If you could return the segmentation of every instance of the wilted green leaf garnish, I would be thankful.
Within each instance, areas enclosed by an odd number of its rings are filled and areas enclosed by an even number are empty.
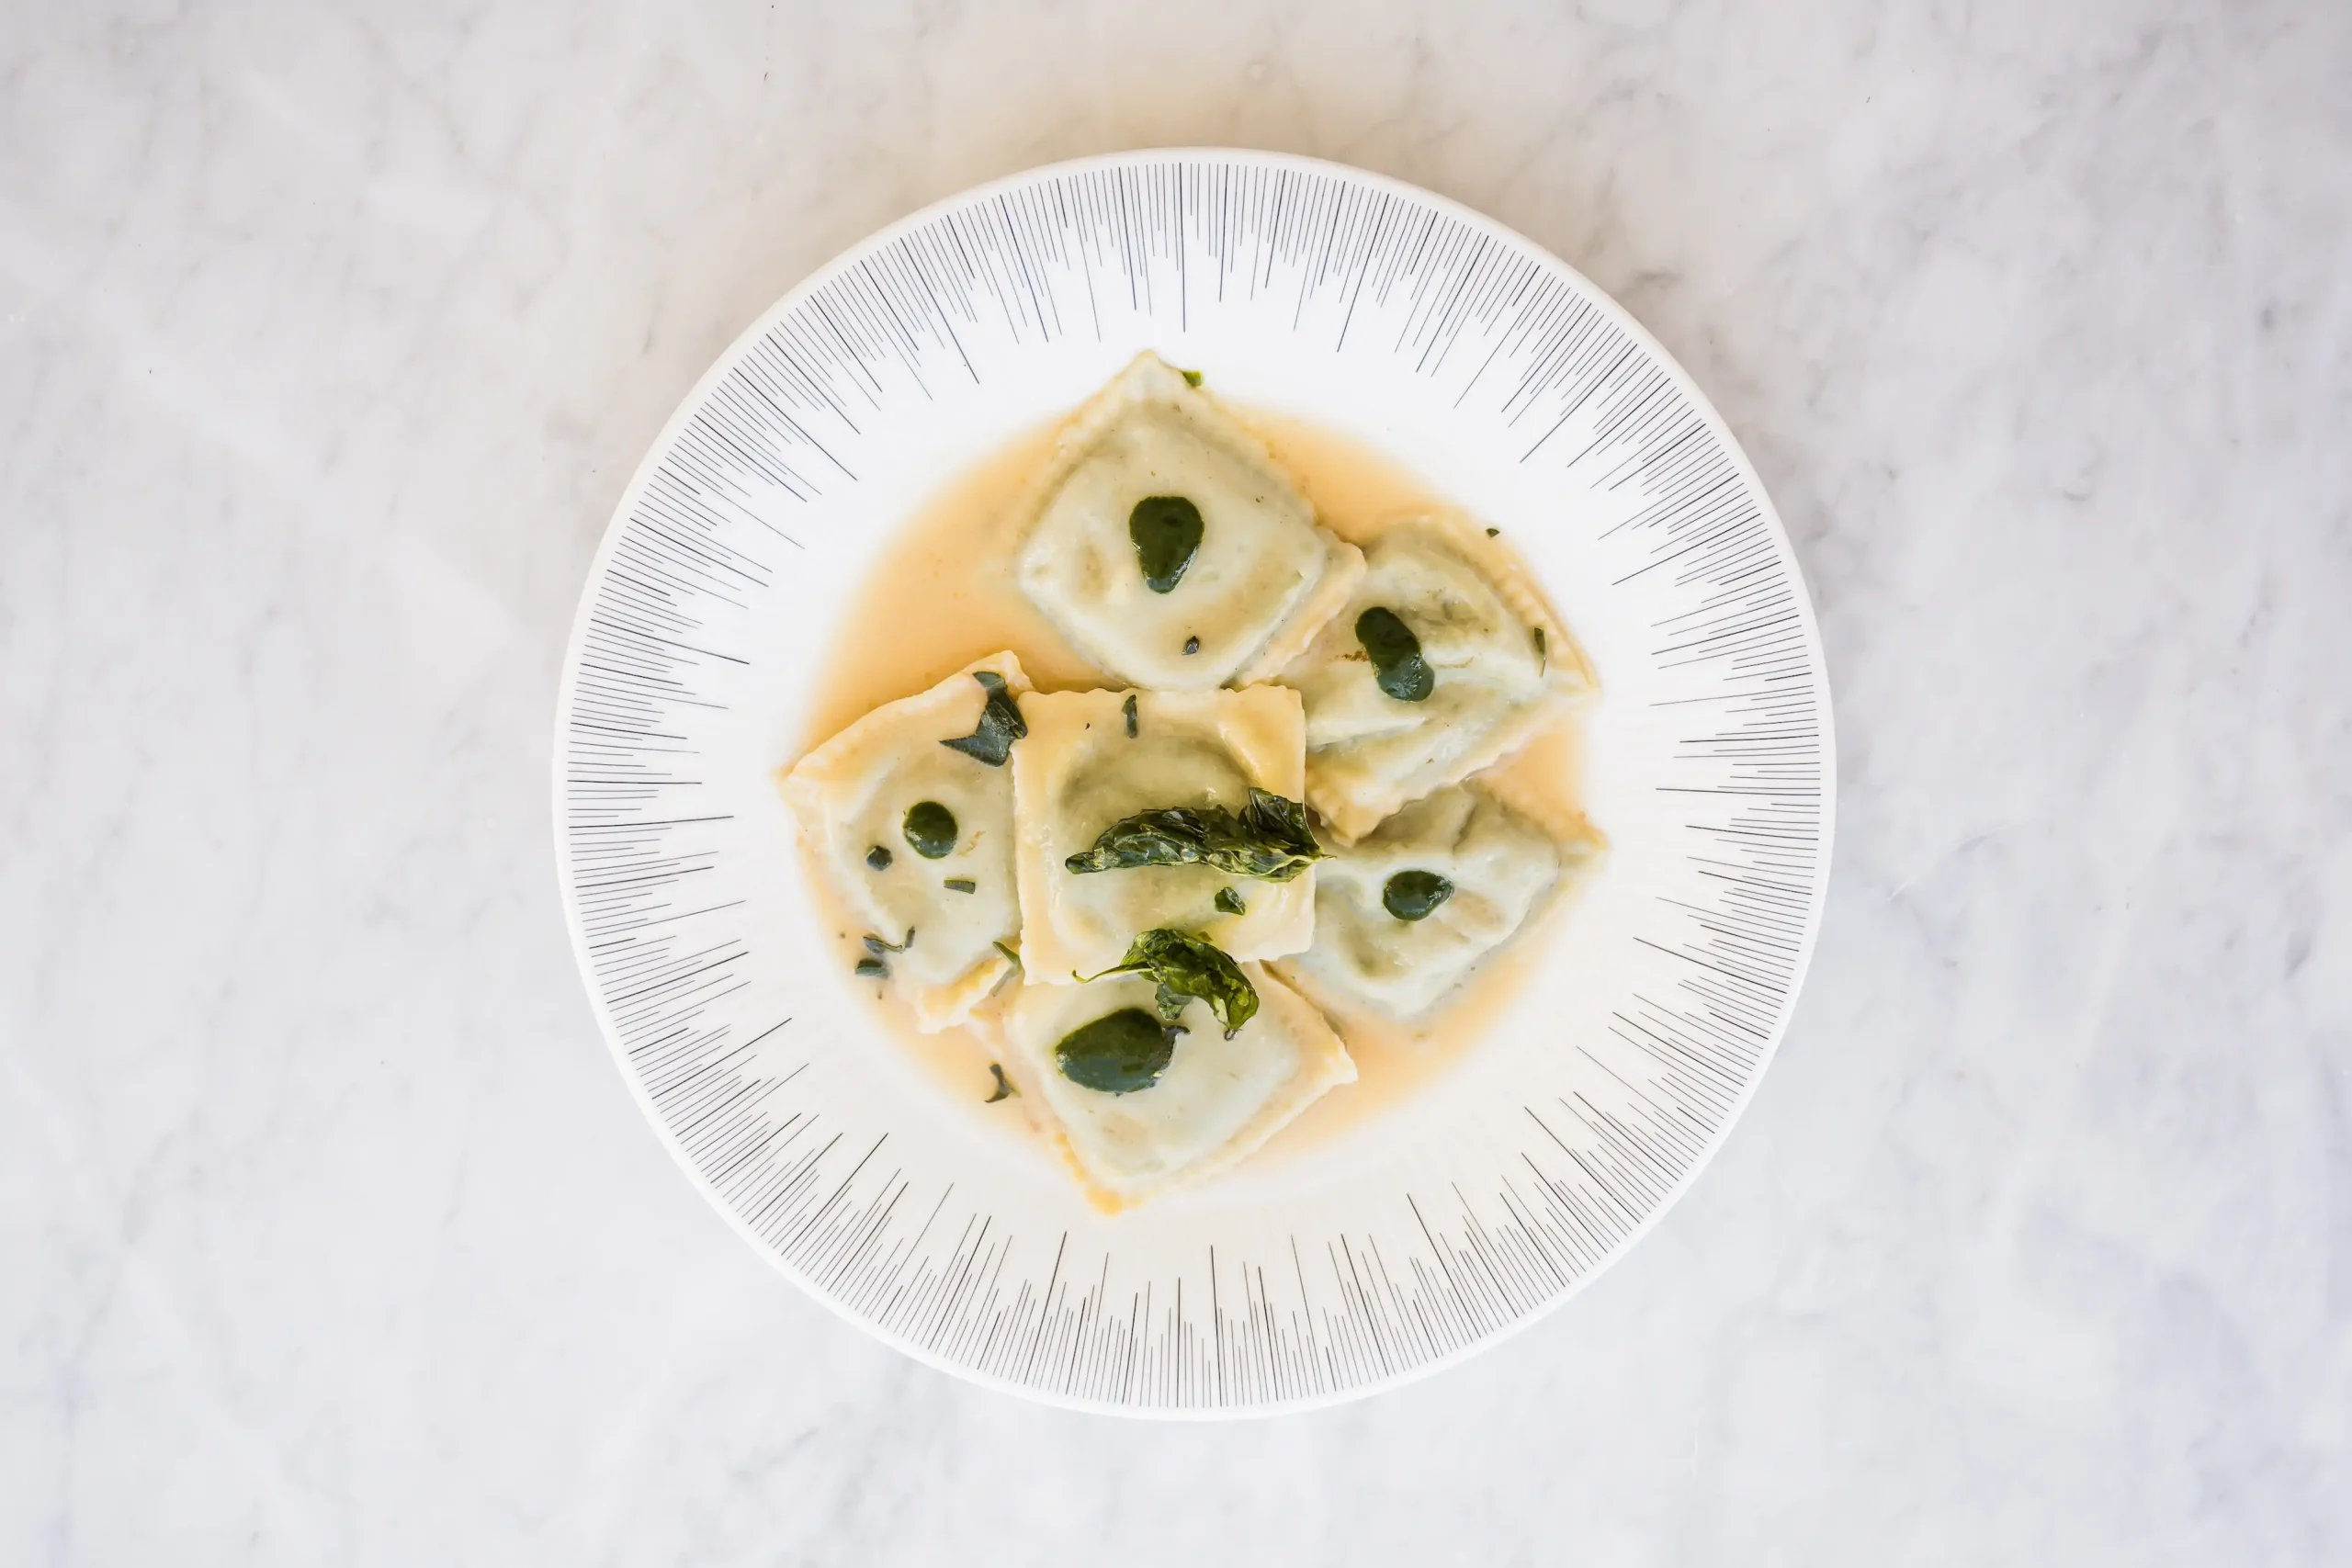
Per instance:
[[[1237,916],[1246,915],[1247,906],[1238,889],[1229,886],[1219,889],[1214,899],[1215,906],[1219,911]]]
[[[1112,1094],[1125,1094],[1149,1089],[1172,1059],[1175,1037],[1188,1032],[1179,1025],[1165,1023],[1140,1008],[1125,1008],[1097,1019],[1067,1034],[1056,1046],[1056,1064],[1065,1078],[1082,1087]]]
[[[1155,593],[1167,594],[1175,589],[1193,559],[1204,536],[1204,523],[1197,506],[1187,497],[1173,495],[1148,496],[1136,502],[1130,513],[1129,531],[1147,587]]]
[[[1017,1094],[1017,1090],[1010,1083],[1001,1065],[993,1062],[989,1066],[995,1081],[995,1089],[983,1103],[993,1104]]]
[[[1259,998],[1254,987],[1231,957],[1203,937],[1164,927],[1146,931],[1135,938],[1123,963],[1096,976],[1077,977],[1087,982],[1114,974],[1137,973],[1153,979],[1158,987],[1156,1004],[1161,1019],[1172,1024],[1179,1019],[1189,998],[1203,999],[1230,1039],[1259,1010]]]
[[[1204,863],[1233,874],[1277,882],[1292,880],[1315,862],[1329,857],[1308,829],[1304,804],[1251,786],[1249,803],[1238,815],[1220,807],[1157,808],[1129,816],[1103,829],[1090,850],[1066,858],[1065,868],[1075,874],[1154,865]]]
[[[1354,628],[1359,642],[1374,666],[1376,682],[1382,691],[1396,701],[1423,702],[1433,691],[1434,676],[1422,655],[1419,639],[1403,619],[1385,607],[1374,606],[1361,613]]]
[[[1124,701],[1123,707],[1125,733],[1128,739],[1136,739],[1138,732],[1137,696],[1131,692]]]
[[[1389,914],[1402,921],[1419,921],[1431,913],[1450,897],[1454,889],[1451,881],[1439,874],[1412,868],[1396,873],[1386,880],[1383,891],[1383,905]]]
[[[940,743],[992,767],[1002,766],[1009,759],[1012,744],[1028,734],[1026,723],[1003,677],[991,671],[976,671],[973,675],[987,694],[983,712],[973,735],[944,740]]]
[[[854,967],[854,974],[861,978],[878,979],[888,979],[890,971],[888,964],[878,958],[868,957],[860,960]]]
[[[892,863],[894,858],[890,851],[885,847],[877,844],[870,847],[865,857],[865,863],[872,870],[880,871],[888,868]]]
[[[957,823],[952,812],[938,801],[924,800],[908,808],[903,820],[902,832],[909,845],[922,858],[935,860],[944,858],[954,851],[957,836]]]

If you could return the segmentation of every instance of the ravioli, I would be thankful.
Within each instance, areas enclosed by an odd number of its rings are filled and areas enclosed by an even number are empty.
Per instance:
[[[1281,972],[1331,1011],[1408,1023],[1426,1018],[1482,964],[1525,930],[1541,905],[1565,885],[1580,881],[1598,866],[1604,851],[1600,838],[1584,826],[1556,836],[1476,786],[1448,787],[1406,807],[1318,868],[1315,940],[1311,949],[1284,962]]]
[[[1297,801],[1303,788],[1303,715],[1296,692],[1264,684],[1236,691],[1174,693],[1100,691],[1035,694],[1023,703],[1031,733],[1014,750],[1012,766],[1024,979],[1031,984],[1066,985],[1119,964],[1137,933],[1170,927],[1204,936],[1236,960],[1271,957],[1304,950],[1313,936],[1315,872],[1311,866],[1285,883],[1238,877],[1203,864],[1149,865],[1082,873],[1069,870],[1068,857],[1090,849],[1105,828],[1136,813],[1171,807],[1244,808],[1251,786]]]
[[[920,1030],[933,1033],[963,1021],[1012,967],[998,943],[1012,944],[1021,930],[1014,862],[1013,789],[1001,697],[1035,701],[1017,657],[1008,651],[978,661],[921,694],[883,705],[812,750],[787,773],[783,788],[809,858],[847,919],[872,939],[858,967],[905,1002]],[[1001,682],[1001,699],[991,712],[991,682]],[[1027,742],[1011,741],[1012,757]]]
[[[1302,694],[1306,714],[1306,797],[1340,841],[1351,841],[1406,803],[1463,779],[1512,753],[1595,686],[1589,668],[1506,551],[1459,523],[1423,517],[1394,525],[1369,546],[1366,572],[1351,601],[1278,678]]]
[[[1240,966],[1259,993],[1260,1010],[1228,1040],[1200,1001],[1187,1003],[1177,1021],[1182,1028],[1165,1067],[1148,1087],[1119,1094],[1084,1087],[1063,1075],[1056,1049],[1071,1032],[1128,1009],[1151,1014],[1156,989],[1148,980],[1122,976],[1082,986],[1023,985],[1007,1001],[998,1025],[1008,1071],[1030,1113],[1059,1140],[1073,1168],[1097,1206],[1113,1211],[1227,1169],[1252,1153],[1329,1089],[1355,1080],[1355,1066],[1340,1039],[1316,1010],[1257,964]]]
[[[1153,354],[1143,353],[1075,416],[1031,494],[1034,515],[1019,547],[1015,574],[1023,595],[1088,659],[1119,681],[1164,691],[1197,691],[1263,679],[1295,657],[1350,594],[1363,570],[1363,555],[1316,523],[1312,507],[1259,442]]]

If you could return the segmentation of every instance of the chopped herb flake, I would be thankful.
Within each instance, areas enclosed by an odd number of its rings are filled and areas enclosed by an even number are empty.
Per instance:
[[[1008,761],[1012,743],[1027,735],[1027,726],[1004,678],[992,671],[977,671],[973,675],[988,694],[977,729],[970,736],[942,740],[942,745],[972,757],[988,766],[1001,767]]]
[[[1185,655],[1190,656],[1197,653],[1200,647],[1200,638],[1196,636],[1188,637],[1182,650]]]
[[[866,934],[863,940],[867,952],[877,958],[887,954],[902,953],[911,946],[915,934],[915,928],[910,927],[904,941],[894,945],[876,934]]]
[[[989,1066],[995,1081],[995,1089],[983,1103],[993,1104],[1016,1095],[1019,1091],[1012,1086],[1000,1064],[991,1062]]]
[[[1245,915],[1247,911],[1246,902],[1238,889],[1229,886],[1219,889],[1214,899],[1215,907],[1220,911],[1236,916]]]
[[[974,894],[977,889],[977,883],[971,879],[953,878],[944,881],[944,886],[947,890],[964,894]]]
[[[1539,673],[1548,667],[1548,654],[1546,634],[1542,626],[1532,628],[1533,644],[1539,659]]]
[[[994,941],[991,945],[1010,963],[1017,969],[1022,967],[1022,961],[1018,951],[1001,941]]]
[[[861,978],[885,980],[888,978],[890,972],[888,964],[878,958],[868,957],[859,960],[854,968],[854,974]]]
[[[1197,389],[1203,384],[1204,377],[1201,371],[1191,369],[1180,369],[1180,373],[1190,387]]]
[[[1136,739],[1138,733],[1137,696],[1131,693],[1125,697],[1123,707],[1125,733],[1128,739]]]
[[[894,858],[890,851],[885,847],[877,844],[870,847],[865,857],[865,863],[872,869],[877,871],[888,869],[892,863]]]

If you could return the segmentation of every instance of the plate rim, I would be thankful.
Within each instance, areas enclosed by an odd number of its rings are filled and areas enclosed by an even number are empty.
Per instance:
[[[917,1362],[964,1382],[1057,1408],[1140,1421],[1211,1422],[1267,1419],[1351,1404],[1439,1375],[1510,1340],[1554,1314],[1619,1264],[1694,1187],[1739,1125],[1794,1022],[1826,916],[1835,857],[1838,782],[1834,686],[1810,583],[1781,513],[1741,443],[1681,362],[1615,299],[1551,249],[1502,222],[1439,192],[1360,166],[1295,152],[1190,143],[1097,153],[1023,168],[943,196],[862,236],[809,272],[736,334],[681,397],[649,445],[618,496],[582,577],[553,703],[549,815],[558,896],[578,972],[605,1046],[635,1104],[686,1179],[736,1235],[802,1292],[844,1322]],[[1627,334],[1682,393],[1754,497],[1792,582],[1808,660],[1820,673],[1818,713],[1821,753],[1819,865],[1781,1015],[1715,1133],[1651,1209],[1598,1262],[1532,1308],[1479,1337],[1406,1369],[1326,1393],[1244,1405],[1166,1406],[1114,1403],[1061,1393],[950,1359],[854,1311],[808,1279],[766,1242],[695,1168],[634,1071],[596,984],[569,856],[566,764],[567,728],[599,585],[623,536],[630,513],[679,433],[701,411],[709,394],[777,323],[871,253],[952,211],[1031,184],[1090,171],[1181,163],[1193,158],[1338,177],[1425,205],[1519,252],[1564,278],[1614,327]]]

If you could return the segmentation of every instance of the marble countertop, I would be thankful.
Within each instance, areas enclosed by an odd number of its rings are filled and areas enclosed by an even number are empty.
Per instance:
[[[398,0],[358,17],[233,5],[16,6],[0,18],[0,1562],[32,1564],[1202,1562],[2320,1564],[2352,1560],[2352,9],[2308,3],[1493,3],[527,5],[457,8]],[[1184,142],[1271,146],[1355,162],[1453,195],[1549,244],[1627,304],[1686,364],[1748,447],[1789,522],[1821,609],[1842,739],[1841,834],[1826,928],[1796,1024],[1742,1126],[1679,1207],[1620,1266],[1543,1325],[1438,1380],[1332,1412],[1214,1428],[1071,1416],[967,1386],[899,1358],[800,1295],[734,1236],[670,1163],[599,1043],[556,905],[546,784],[557,665],[587,561],[626,477],[702,367],[796,279],[876,226],[982,177],[1084,152]]]

